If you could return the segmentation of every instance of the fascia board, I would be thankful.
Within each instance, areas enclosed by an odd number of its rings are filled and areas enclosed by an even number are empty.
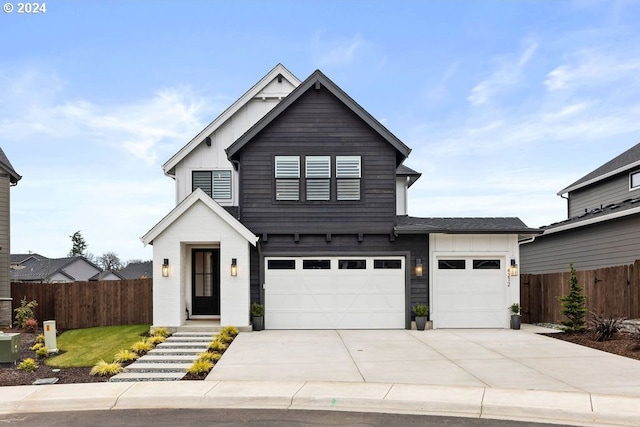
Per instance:
[[[585,226],[599,223],[640,213],[640,207],[637,207],[601,216],[594,218],[573,223],[548,229],[543,232],[542,236],[544,236],[577,228]]]
[[[591,179],[565,188],[556,193],[559,196],[578,189],[582,188],[600,181],[623,172],[628,171],[637,167],[640,166],[640,160],[629,164]]]

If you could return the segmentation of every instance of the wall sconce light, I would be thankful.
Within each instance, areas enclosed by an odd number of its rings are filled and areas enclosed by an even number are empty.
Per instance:
[[[164,259],[164,261],[162,265],[162,276],[164,277],[168,277],[169,275],[169,259]]]
[[[423,275],[423,269],[422,260],[419,258],[417,258],[416,261],[415,269],[415,273],[417,277],[422,277]]]
[[[509,275],[512,276],[517,276],[518,274],[518,266],[515,259],[511,259],[509,269]]]
[[[232,277],[236,277],[238,272],[237,264],[237,260],[236,258],[232,258],[231,265],[231,275]]]

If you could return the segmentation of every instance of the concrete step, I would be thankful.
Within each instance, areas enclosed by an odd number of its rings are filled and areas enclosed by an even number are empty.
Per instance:
[[[194,354],[182,355],[162,355],[148,354],[144,356],[139,358],[135,363],[164,363],[168,364],[181,363],[192,363],[198,358],[199,352]]]
[[[217,333],[212,331],[210,332],[177,332],[171,335],[171,337],[213,337],[218,334]]]
[[[208,350],[205,348],[168,348],[158,349],[156,348],[146,353],[147,355],[158,356],[164,355],[171,356],[196,356],[201,353]]]
[[[146,363],[136,362],[124,368],[125,373],[141,372],[150,373],[154,372],[161,373],[173,372],[177,373],[181,372],[184,373],[192,366],[193,362],[183,363]]]
[[[160,373],[156,372],[138,373],[129,373],[125,372],[116,375],[110,378],[109,382],[130,382],[153,381],[179,381],[185,376],[185,372],[177,373],[172,373],[168,372]]]
[[[156,346],[156,349],[205,349],[208,347],[208,343],[200,342],[164,342]]]
[[[170,342],[182,342],[207,343],[212,341],[215,339],[211,336],[193,336],[185,337],[177,336],[179,337],[174,336],[170,336],[165,342],[165,343]]]

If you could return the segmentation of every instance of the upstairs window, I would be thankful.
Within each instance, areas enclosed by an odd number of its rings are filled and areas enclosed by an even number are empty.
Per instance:
[[[630,179],[629,183],[630,187],[630,190],[632,190],[640,188],[640,171],[637,171],[630,174]]]
[[[360,200],[361,163],[361,156],[336,156],[336,178],[337,200],[341,201],[356,200]]]
[[[232,198],[231,177],[231,170],[216,170],[214,171],[193,171],[192,176],[192,191],[199,187],[209,196],[216,200],[229,200]]]
[[[298,201],[300,197],[299,195],[300,179],[300,160],[299,156],[275,156],[275,184],[276,200],[289,201]]]
[[[306,190],[307,194],[306,200],[311,201],[326,201],[330,200],[331,156],[307,156],[305,159]]]

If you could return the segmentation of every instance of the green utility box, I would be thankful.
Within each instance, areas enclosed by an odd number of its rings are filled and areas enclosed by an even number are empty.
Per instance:
[[[0,363],[14,363],[18,361],[20,357],[21,343],[21,337],[19,333],[0,333]]]

